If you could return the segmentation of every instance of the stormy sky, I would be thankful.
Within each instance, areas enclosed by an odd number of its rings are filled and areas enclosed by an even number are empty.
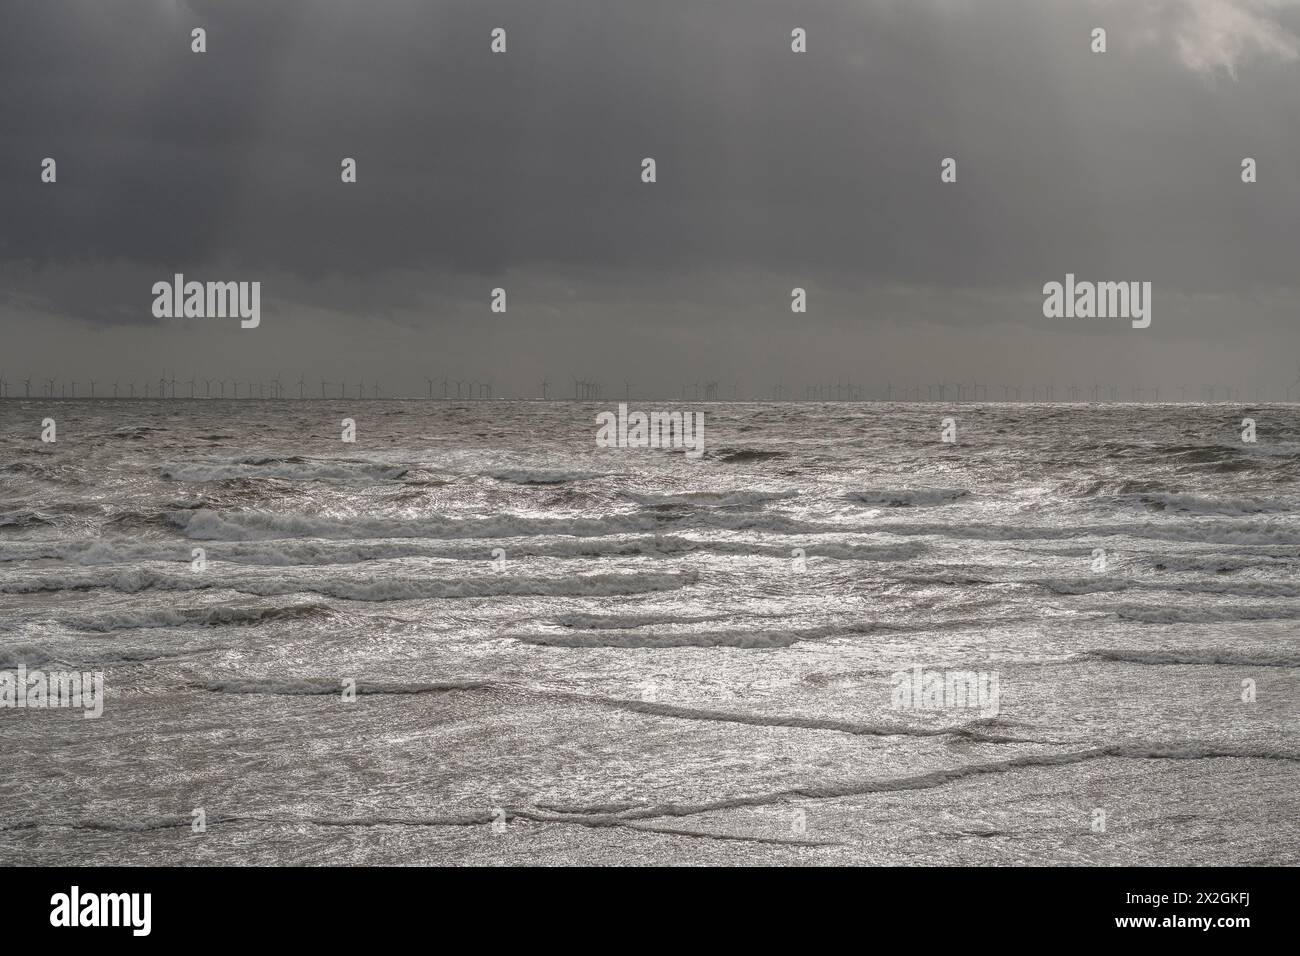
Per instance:
[[[1231,385],[1278,398],[1300,363],[1300,0],[660,0],[644,4],[587,0],[220,0],[53,0],[4,5],[0,33],[0,376],[139,381],[161,375],[383,382],[387,394],[427,394],[426,378],[492,380],[499,395],[571,394],[573,377],[604,381],[610,394],[678,395],[681,384],[715,380],[744,397],[844,378],[877,390],[886,382]],[[262,282],[262,325],[248,331],[229,319],[154,319],[151,286],[179,271],[188,279]],[[1096,281],[1151,281],[1153,323],[1044,318],[1042,286],[1070,274]],[[808,289],[808,313],[790,312],[790,289]],[[357,159],[358,182],[340,182],[342,158]],[[492,288],[506,288],[508,312],[489,311]],[[939,182],[944,157],[957,159],[957,183]],[[1258,183],[1241,182],[1242,158],[1258,161]],[[489,51],[493,28],[507,30],[507,53]],[[1107,29],[1108,52],[1092,53],[1092,28]],[[57,183],[41,183],[43,158],[57,159]],[[190,52],[193,28],[207,30],[207,53]],[[658,182],[641,182],[642,158],[656,159]],[[791,52],[793,28],[806,29],[808,53]]]

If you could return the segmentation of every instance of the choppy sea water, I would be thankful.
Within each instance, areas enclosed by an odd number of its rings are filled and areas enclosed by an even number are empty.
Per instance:
[[[595,448],[595,416],[609,404],[391,401],[8,402],[0,402],[0,669],[104,672],[103,717],[66,709],[0,709],[0,863],[1297,864],[1300,805],[1300,410],[1293,406],[1155,405],[703,404],[706,452],[698,462],[677,451]],[[897,706],[899,677],[974,672],[997,681],[996,706]],[[939,441],[943,416],[957,419],[958,443]],[[1241,418],[1257,420],[1258,442],[1241,441]],[[57,442],[40,442],[42,418],[57,420]],[[342,418],[356,419],[357,442],[340,442]]]

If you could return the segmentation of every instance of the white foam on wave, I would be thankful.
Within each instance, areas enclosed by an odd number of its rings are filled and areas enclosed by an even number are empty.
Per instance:
[[[516,595],[531,596],[577,596],[628,595],[681,588],[697,582],[699,576],[693,572],[629,574],[603,573],[558,577],[490,575],[448,579],[391,575],[364,579],[334,576],[225,576],[209,572],[202,575],[174,575],[144,568],[96,574],[40,574],[17,576],[0,584],[0,593],[27,594],[46,592],[106,589],[130,594],[148,590],[177,591],[220,589],[262,596],[313,593],[344,599],[367,602]]]
[[[17,644],[6,646],[0,646],[0,669],[7,670],[22,666],[30,668],[35,666],[44,665],[53,661],[54,657],[49,649],[35,645],[27,644]]]
[[[771,630],[751,630],[743,629],[720,631],[643,633],[639,631],[618,633],[609,629],[591,631],[544,633],[532,632],[507,634],[512,639],[533,645],[575,648],[696,648],[725,647],[755,649],[788,647],[801,642],[851,636],[871,632],[877,629],[874,624],[860,623],[797,629]]]
[[[524,485],[554,485],[598,479],[608,477],[609,473],[592,471],[572,470],[512,468],[486,472],[487,477],[510,483]]]
[[[1163,522],[1043,525],[974,523],[876,523],[869,530],[897,535],[996,541],[1047,540],[1087,540],[1106,537],[1125,537],[1206,544],[1287,545],[1300,544],[1300,523],[1285,518],[1221,521],[1211,519],[1191,520],[1180,518]]]
[[[1297,502],[1278,499],[1243,497],[1208,497],[1189,494],[1157,492],[1148,492],[1114,496],[1110,501],[1121,504],[1201,515],[1245,515],[1292,512],[1297,510]]]
[[[934,489],[875,490],[858,490],[846,492],[843,497],[848,500],[858,503],[886,507],[928,507],[948,504],[969,496],[970,492],[963,489]]]
[[[249,541],[288,538],[368,539],[389,538],[457,539],[563,535],[587,537],[701,529],[792,535],[885,534],[910,537],[925,536],[962,540],[1085,540],[1103,537],[1127,537],[1208,544],[1300,544],[1300,524],[1283,519],[1216,521],[1212,519],[1094,525],[1031,526],[1022,524],[869,522],[865,523],[816,522],[774,513],[754,513],[705,510],[686,514],[656,513],[615,514],[596,518],[501,515],[479,518],[330,518],[259,511],[225,512],[205,508],[171,513],[170,520],[186,537],[197,540]]]
[[[798,497],[799,492],[791,490],[766,492],[738,490],[686,492],[673,494],[650,494],[625,492],[624,497],[640,505],[650,507],[703,507],[726,508],[755,507],[769,503]]]
[[[992,762],[967,764],[903,777],[807,781],[785,789],[757,793],[731,795],[711,800],[687,803],[673,801],[636,805],[599,804],[555,809],[543,816],[549,820],[577,822],[600,826],[616,825],[623,822],[661,817],[683,817],[724,810],[783,804],[793,799],[836,799],[873,794],[937,788],[974,777],[1024,771],[1046,770],[1105,758],[1169,760],[1244,759],[1300,761],[1300,752],[1278,748],[1223,745],[1212,742],[1187,741],[1174,743],[1148,742],[1119,743],[1077,751],[1035,753]]]
[[[1120,619],[1138,622],[1159,624],[1190,623],[1214,623],[1257,620],[1291,620],[1300,619],[1300,605],[1253,604],[1224,607],[1198,607],[1119,605],[1113,610]]]
[[[1109,662],[1148,665],[1208,665],[1276,667],[1300,667],[1300,654],[1285,651],[1261,650],[1246,651],[1227,649],[1158,649],[1153,650],[1114,648],[1088,651],[1084,654],[1085,658]]]
[[[247,565],[280,567],[358,564],[362,562],[411,557],[441,558],[463,561],[489,561],[491,549],[470,540],[444,543],[413,538],[349,542],[345,540],[276,538],[265,541],[228,542],[208,556],[210,561]],[[711,539],[670,535],[590,537],[556,536],[550,541],[539,535],[510,541],[507,549],[515,557],[584,558],[627,555],[666,556],[701,553],[790,558],[790,546],[724,539]],[[0,544],[0,564],[58,559],[81,567],[148,562],[190,562],[190,544],[123,538],[98,538],[67,541]],[[926,553],[928,546],[918,542],[876,545],[842,543],[824,540],[806,546],[807,557],[871,561],[905,561]]]
[[[954,571],[940,574],[901,576],[893,580],[926,585],[939,584],[951,586],[997,586],[1012,585],[1037,587],[1062,595],[1076,595],[1138,591],[1257,597],[1300,597],[1300,582],[1256,578],[1231,580],[1183,578],[1161,575],[1145,578],[1098,573],[1087,576],[1047,578],[1033,577],[995,577]]]
[[[290,460],[270,459],[266,460],[238,459],[234,460],[218,460],[166,465],[160,469],[161,477],[175,481],[200,482],[255,478],[272,478],[291,481],[323,481],[367,483],[399,480],[410,469],[383,463],[366,461],[321,459]]]
[[[216,693],[245,695],[298,696],[322,696],[343,694],[344,685],[340,679],[308,678],[284,680],[249,679],[248,678],[197,682],[192,687]],[[430,682],[374,682],[358,681],[352,689],[357,695],[411,695],[485,689],[490,685],[480,681],[464,680]]]
[[[326,617],[333,613],[329,605],[309,602],[285,605],[242,607],[224,606],[177,608],[116,609],[92,615],[67,617],[60,622],[76,631],[107,632],[120,630],[200,626],[255,625],[276,621],[299,620],[311,617]]]
[[[605,629],[631,629],[648,626],[664,626],[701,623],[723,619],[724,615],[667,615],[654,613],[625,615],[606,615],[586,613],[572,613],[557,618],[555,623],[561,627],[596,630]]]
[[[223,512],[200,509],[173,513],[171,520],[185,536],[197,540],[241,541],[299,537],[346,539],[405,538],[492,538],[555,535],[586,537],[642,533],[694,527],[789,534],[830,534],[846,531],[870,532],[872,527],[852,528],[809,522],[778,515],[755,515],[706,512],[673,518],[662,515],[622,514],[589,519],[573,517],[542,518],[508,515],[483,518],[421,518],[408,520],[365,518],[339,519],[257,511]]]

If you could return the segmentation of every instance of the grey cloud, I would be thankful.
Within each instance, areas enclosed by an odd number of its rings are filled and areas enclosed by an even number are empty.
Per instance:
[[[0,209],[0,289],[14,316],[38,311],[100,326],[150,325],[148,286],[178,271],[203,279],[263,279],[270,310],[322,309],[361,326],[381,315],[398,327],[452,328],[510,276],[535,276],[553,311],[573,307],[564,284],[607,317],[606,338],[635,340],[666,300],[695,315],[704,349],[726,347],[730,317],[706,311],[712,276],[755,276],[735,305],[756,315],[797,280],[838,305],[809,321],[866,326],[880,317],[858,305],[908,288],[936,322],[990,329],[1038,321],[1032,304],[1043,282],[1065,275],[1151,280],[1162,293],[1205,303],[1228,297],[1250,314],[1252,296],[1294,297],[1300,101],[1295,95],[1297,3],[1274,0],[1186,0],[1134,3],[1021,0],[838,0],[798,8],[771,0],[606,5],[592,0],[494,3],[342,0],[104,4],[74,1],[20,6],[0,38]],[[1189,313],[1176,333],[1215,335],[1214,322]],[[1110,53],[1089,53],[1089,31],[1101,23],[1110,31]],[[1261,181],[1247,188],[1238,177],[1242,156],[1258,158]],[[59,158],[58,186],[38,182],[40,158]],[[508,29],[510,53],[488,54],[489,30]],[[791,27],[808,29],[810,53],[789,53]],[[209,53],[189,53],[189,29],[207,28]],[[359,183],[338,182],[342,157],[358,158]],[[939,184],[939,160],[957,158],[958,184]],[[639,183],[641,157],[657,158],[659,183]]]

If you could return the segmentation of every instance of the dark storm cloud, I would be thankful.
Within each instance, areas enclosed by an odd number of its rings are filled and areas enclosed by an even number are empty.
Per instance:
[[[609,3],[598,0],[289,0],[237,2],[53,0],[5,6],[0,34],[0,308],[8,374],[155,375],[161,366],[197,374],[381,380],[423,395],[429,375],[510,380],[521,394],[599,369],[674,396],[685,381],[738,378],[758,387],[843,377],[931,380],[974,372],[997,380],[1292,381],[1299,299],[1295,263],[1300,214],[1300,0],[734,0]],[[1043,319],[1041,287],[1071,271],[1086,279],[1152,281],[1156,315],[1150,331]],[[262,280],[265,320],[257,330],[152,318],[152,284],[179,271],[194,279]],[[509,288],[510,314],[491,316],[485,303],[494,285]],[[791,316],[791,287],[808,288],[810,312]],[[38,181],[44,156],[59,160],[57,186]],[[508,29],[509,53],[489,53],[490,30]],[[358,159],[359,183],[340,183],[341,158]],[[1242,157],[1259,160],[1259,183],[1240,182]],[[190,53],[190,29],[207,29],[208,53]],[[790,30],[807,29],[809,53],[790,52]],[[939,162],[957,159],[958,183],[940,183]],[[657,159],[658,183],[639,182],[644,156]],[[1088,49],[1096,26],[1109,30],[1107,54]]]
[[[1239,56],[1253,61],[1233,79],[1189,67],[1179,32],[1195,28],[1198,3],[1114,5],[1001,0],[893,3],[670,2],[653,4],[376,2],[178,3],[129,1],[23,4],[0,36],[0,117],[4,118],[4,259],[39,264],[125,260],[164,273],[222,263],[238,270],[318,277],[423,269],[482,275],[546,264],[663,272],[743,267],[953,286],[1037,283],[1066,270],[1140,276],[1187,290],[1292,282],[1300,181],[1292,161],[1300,144],[1297,68],[1282,48],[1238,38]],[[1288,5],[1257,4],[1280,38],[1297,23]],[[1262,183],[1243,191],[1237,169],[1244,154],[1260,159]],[[1087,51],[1088,31],[1098,23],[1110,28],[1112,51],[1101,57]],[[49,154],[60,162],[57,190],[38,183],[38,160]],[[510,31],[509,54],[488,55],[488,34],[495,25]],[[945,155],[958,158],[959,184],[940,186],[937,165]],[[656,157],[660,182],[650,188],[638,182],[641,157]],[[809,54],[790,54],[789,29],[809,30]],[[357,157],[359,184],[339,183],[339,160]],[[208,54],[189,52],[191,27],[208,29]]]

